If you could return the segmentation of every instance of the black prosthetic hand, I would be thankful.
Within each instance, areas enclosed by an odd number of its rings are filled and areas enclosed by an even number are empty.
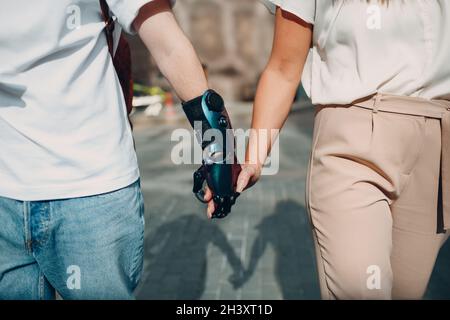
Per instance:
[[[235,190],[238,176],[241,170],[241,166],[237,162],[236,155],[234,149],[234,135],[232,131],[231,123],[225,107],[222,97],[213,90],[208,90],[201,96],[187,102],[183,103],[183,109],[186,114],[188,119],[194,129],[198,142],[202,145],[203,155],[202,165],[194,174],[194,184],[193,191],[198,199],[203,202],[205,181],[213,195],[213,200],[217,209],[213,214],[213,218],[224,218],[230,213],[231,209],[239,195]]]

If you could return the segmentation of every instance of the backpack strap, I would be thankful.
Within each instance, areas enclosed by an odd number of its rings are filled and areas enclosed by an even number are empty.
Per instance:
[[[106,0],[99,0],[100,5],[105,26],[104,30],[110,54],[113,60],[113,63],[121,85],[124,96],[128,114],[130,114],[132,110],[133,91],[132,68],[131,53],[129,45],[123,34],[121,34],[116,51],[114,51],[114,32],[117,18],[110,14],[110,10]]]
[[[105,32],[107,40],[109,50],[111,55],[114,56],[114,38],[115,22],[115,18],[110,14],[110,10],[108,5],[106,1],[104,0],[100,0],[100,5],[102,12],[103,19],[105,23]]]

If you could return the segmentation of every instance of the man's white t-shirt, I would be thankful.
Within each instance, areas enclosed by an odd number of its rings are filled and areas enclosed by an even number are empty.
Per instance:
[[[98,0],[41,0],[37,1],[21,0],[0,0],[0,196],[26,201],[71,198],[99,194],[119,189],[133,183],[139,178],[139,173],[132,135],[128,121],[122,93],[108,50],[104,33],[104,25]],[[108,0],[112,12],[118,17],[118,21],[126,31],[132,32],[131,26],[140,8],[152,0]]]

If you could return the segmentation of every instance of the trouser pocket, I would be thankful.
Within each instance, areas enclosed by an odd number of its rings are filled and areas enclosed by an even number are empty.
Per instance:
[[[356,106],[348,107],[325,108],[320,112],[331,109],[328,113],[324,114],[329,120],[323,119],[324,124],[316,134],[312,162],[322,162],[331,157],[344,158],[370,168],[374,173],[384,178],[391,186],[397,196],[405,184],[408,177],[414,169],[423,147],[425,121],[424,117],[368,110]]]
[[[384,163],[391,168],[396,170],[400,173],[406,175],[410,175],[416,164],[423,147],[424,135],[425,118],[421,116],[416,116],[382,112],[372,113],[373,121],[373,129],[371,145],[371,152],[374,159],[379,158],[379,161]]]

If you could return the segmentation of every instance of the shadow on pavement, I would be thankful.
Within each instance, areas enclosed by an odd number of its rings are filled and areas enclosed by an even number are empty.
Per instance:
[[[186,299],[191,300],[200,299],[205,288],[206,274],[208,263],[207,255],[209,243],[217,246],[227,258],[234,272],[233,277],[238,277],[243,271],[242,263],[235,253],[223,231],[216,225],[204,218],[191,213],[161,225],[145,243],[145,255],[148,259],[148,263],[143,274],[147,275],[142,284],[137,299]]]
[[[275,254],[275,276],[281,290],[283,299],[316,299],[320,298],[313,252],[313,245],[309,223],[307,221],[307,215],[305,207],[292,200],[285,200],[278,202],[273,213],[262,220],[260,224],[256,227],[259,233],[254,242],[251,251],[249,264],[242,280],[244,283],[255,271],[258,263],[269,245],[273,246]]]

